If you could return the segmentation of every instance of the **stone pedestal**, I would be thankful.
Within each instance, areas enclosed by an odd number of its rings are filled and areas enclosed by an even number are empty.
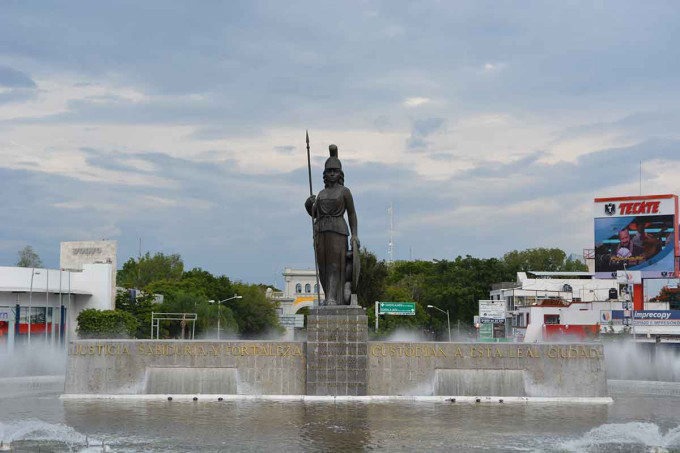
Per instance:
[[[307,395],[331,396],[366,395],[367,381],[367,352],[368,320],[364,310],[356,305],[344,306],[321,307],[310,310],[307,322]]]

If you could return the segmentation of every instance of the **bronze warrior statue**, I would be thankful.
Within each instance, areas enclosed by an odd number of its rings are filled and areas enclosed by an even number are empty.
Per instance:
[[[325,295],[325,305],[348,305],[357,301],[351,295],[356,293],[359,274],[359,250],[360,244],[358,236],[357,218],[351,191],[344,186],[344,176],[336,145],[331,145],[329,149],[330,157],[326,160],[323,178],[325,188],[319,192],[318,196],[311,195],[305,202],[306,211],[314,218],[314,242],[320,279]],[[348,250],[348,237],[351,231],[352,248]],[[344,217],[346,211],[349,224],[349,229]]]

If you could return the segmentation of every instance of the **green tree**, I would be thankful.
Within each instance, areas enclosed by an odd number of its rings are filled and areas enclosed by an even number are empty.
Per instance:
[[[220,308],[216,300],[210,301],[202,294],[186,292],[179,292],[164,301],[159,312],[197,314],[195,333],[196,338],[207,336],[212,338],[216,336],[217,322],[219,315],[220,322],[221,338],[236,337],[239,332],[239,326],[232,308],[223,303]],[[181,321],[161,321],[161,328],[160,337],[181,338],[182,334]],[[190,338],[193,328],[192,321],[186,321],[185,326],[184,338]]]
[[[680,288],[671,288],[664,286],[656,297],[652,298],[651,301],[656,302],[669,302],[669,309],[674,310],[680,310]]]
[[[579,261],[567,260],[565,252],[557,248],[534,248],[521,251],[515,250],[507,253],[503,256],[503,260],[508,268],[508,270],[514,274],[520,271],[545,271],[549,272],[562,271],[587,271],[587,266],[583,263]]]
[[[77,330],[79,338],[133,338],[139,326],[138,321],[130,313],[120,310],[107,310],[87,309],[80,312],[77,318],[78,327]]]
[[[383,337],[392,333],[396,330],[410,331],[415,333],[422,334],[431,323],[431,317],[421,304],[416,303],[416,315],[410,316],[380,315],[379,324],[379,329],[377,333],[379,337]],[[368,318],[368,322],[370,327],[374,328],[375,324],[375,304],[372,304],[366,311]],[[398,300],[396,302],[402,302]]]
[[[216,332],[217,326],[217,320],[219,315],[220,338],[236,338],[239,333],[239,326],[233,311],[223,303],[220,307],[216,301],[210,304],[210,310],[203,318],[205,320],[207,315],[211,321],[207,322],[203,328],[203,330]]]
[[[229,278],[223,275],[216,277],[209,272],[199,268],[195,268],[183,273],[181,280],[185,285],[189,285],[202,291],[208,299],[217,300],[223,300],[235,295],[235,290]]]
[[[132,297],[130,290],[121,290],[119,289],[116,294],[116,309],[130,313],[136,319],[139,324],[135,337],[141,339],[150,338],[151,315],[153,311],[160,311],[160,307],[154,302],[154,294],[143,292]]]
[[[178,298],[180,294],[190,294],[195,296],[195,297],[208,300],[209,298],[205,287],[203,287],[200,283],[193,280],[182,280],[178,281],[168,280],[156,280],[144,287],[144,292],[151,294],[159,294],[164,296],[164,304],[173,303]]]
[[[204,328],[210,325],[210,319],[215,319],[216,324],[216,318],[208,315],[211,311],[207,298],[203,295],[189,292],[180,291],[172,294],[172,297],[165,298],[158,312],[182,314],[180,313],[193,314],[198,314],[195,329],[195,336],[202,336]],[[161,331],[159,335],[162,337],[177,338],[182,338],[182,325],[180,321],[167,321],[163,320],[160,324]],[[191,333],[194,327],[191,320],[184,323],[184,339],[191,338]]]
[[[284,329],[279,324],[277,312],[277,303],[266,298],[264,290],[257,285],[249,285],[241,283],[234,284],[235,292],[243,298],[241,299],[235,299],[225,303],[233,312],[239,327],[239,332],[243,338],[251,338],[260,337],[264,335],[278,335],[282,333]]]
[[[19,258],[16,264],[19,267],[28,267],[39,268],[43,266],[42,262],[38,254],[34,250],[32,246],[28,245],[22,249],[18,252]]]
[[[494,258],[486,259],[459,256],[455,260],[413,261],[400,261],[391,266],[384,298],[394,301],[415,301],[425,310],[428,304],[449,312],[452,325],[459,320],[465,326],[471,324],[478,310],[478,299],[487,299],[492,283],[506,280],[512,276],[502,261]],[[445,315],[430,311],[429,318],[421,318],[423,322],[428,322],[432,329],[437,332],[439,337],[446,338],[447,319]]]
[[[384,293],[388,271],[387,266],[384,260],[378,260],[377,256],[363,247],[360,252],[360,277],[357,290],[358,301],[361,306],[366,307],[381,299]]]
[[[160,252],[155,253],[153,256],[148,252],[137,260],[130,258],[117,273],[117,279],[118,285],[128,288],[143,288],[152,282],[160,280],[164,280],[177,281],[181,280],[184,270],[184,266],[181,256],[177,254],[166,255]]]

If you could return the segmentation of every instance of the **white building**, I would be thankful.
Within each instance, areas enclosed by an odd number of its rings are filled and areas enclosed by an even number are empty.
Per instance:
[[[60,242],[60,269],[78,271],[83,270],[83,266],[87,264],[104,263],[108,263],[112,264],[110,277],[112,297],[115,305],[116,289],[117,257],[117,241],[113,240],[104,240],[100,241],[84,241]]]
[[[320,291],[321,300],[325,298],[323,290],[317,286],[316,274],[315,270],[285,268],[283,273],[284,281],[284,286],[283,291],[271,293],[271,298],[280,302],[280,315],[292,315],[298,312],[301,308],[308,307],[312,307],[317,297],[317,287]]]
[[[517,272],[517,282],[503,282],[492,285],[491,299],[498,300],[506,300],[508,312],[512,311],[519,307],[532,305],[538,300],[548,298],[560,298],[567,301],[582,302],[604,301],[611,300],[614,295],[613,289],[616,293],[614,300],[619,300],[619,286],[615,279],[595,279],[593,273],[587,272],[537,272]]]
[[[78,313],[85,309],[111,310],[115,308],[115,261],[116,245],[115,241],[91,241],[83,243],[62,243],[61,269],[28,268],[18,267],[0,267],[0,351],[12,349],[15,344],[41,342],[64,344],[76,335]]]
[[[282,292],[268,291],[268,297],[273,300],[279,302],[279,315],[281,323],[286,327],[286,333],[284,339],[292,340],[294,337],[295,326],[293,324],[294,317],[299,310],[306,307],[313,307],[318,296],[317,289],[320,291],[320,297],[322,301],[325,296],[322,288],[317,285],[316,273],[315,270],[285,268],[283,273],[284,281],[284,287]]]
[[[507,317],[506,324],[511,327],[505,331],[521,341],[530,342],[569,338],[583,340],[603,332],[620,332],[624,327],[620,320],[613,319],[613,313],[621,312],[628,297],[623,291],[625,285],[621,285],[614,279],[596,279],[592,273],[584,272],[517,272],[517,282],[504,282],[492,285],[491,299],[505,301]],[[679,326],[665,325],[635,325],[634,321],[632,329],[638,334],[651,337],[655,336],[674,337],[680,335]],[[644,309],[650,311],[669,310],[669,304],[664,302],[647,302]]]

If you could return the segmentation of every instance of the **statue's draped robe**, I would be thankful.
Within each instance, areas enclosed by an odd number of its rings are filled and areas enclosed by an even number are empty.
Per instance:
[[[349,230],[344,215],[348,203],[353,204],[352,196],[350,190],[340,184],[332,188],[322,190],[319,194],[314,205],[307,208],[316,219],[315,226],[315,241],[320,280],[325,293],[326,303],[330,305],[345,305],[344,291]]]

